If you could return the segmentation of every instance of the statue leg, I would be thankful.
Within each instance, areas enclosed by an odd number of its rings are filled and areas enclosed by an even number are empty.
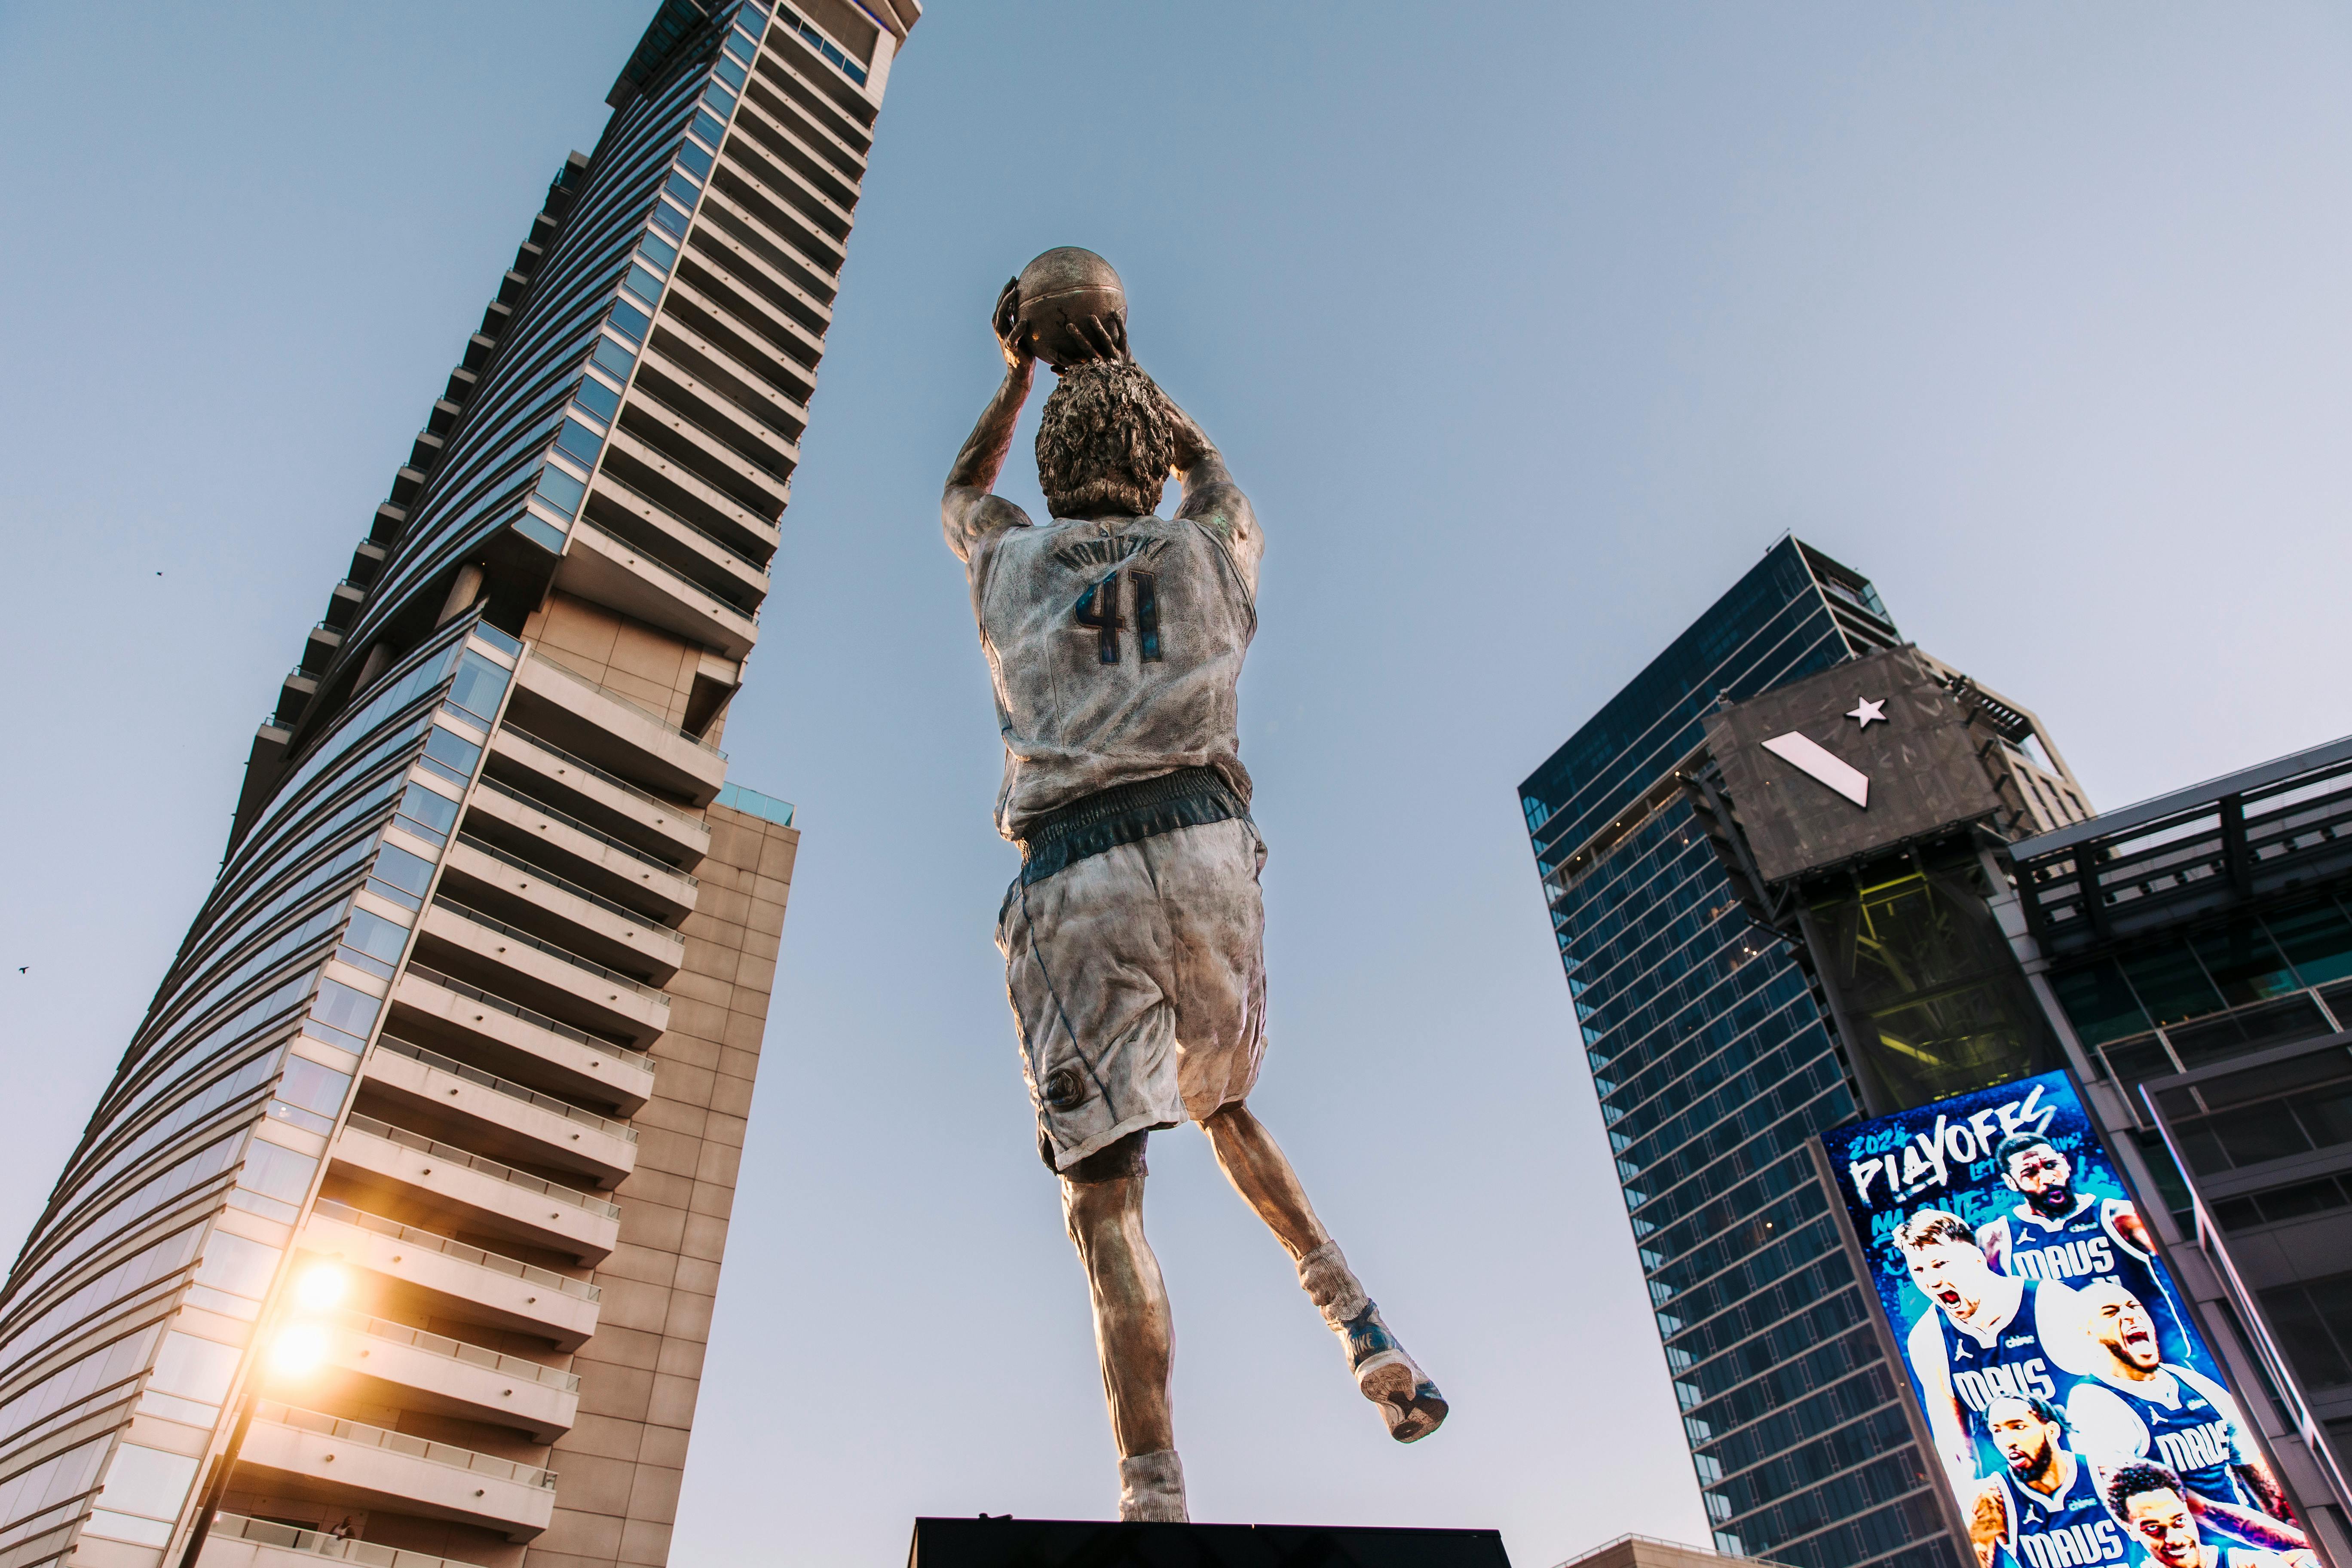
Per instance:
[[[1297,1265],[1301,1284],[1342,1344],[1361,1394],[1381,1407],[1392,1438],[1411,1443],[1436,1429],[1448,1414],[1448,1403],[1398,1343],[1312,1208],[1295,1171],[1269,1132],[1243,1102],[1234,1100],[1202,1121],[1220,1165],[1234,1186],[1267,1226]]]
[[[1169,1390],[1172,1362],[1171,1318],[1161,1273],[1143,1231],[1142,1202],[1145,1182],[1139,1146],[1131,1173],[1097,1180],[1084,1180],[1086,1162],[1062,1178],[1066,1226],[1087,1275],[1100,1363],[1114,1436],[1120,1456],[1121,1520],[1183,1521],[1187,1517],[1181,1464],[1174,1450]]]
[[[1296,1262],[1331,1239],[1315,1213],[1292,1166],[1262,1122],[1239,1100],[1223,1106],[1202,1121],[1220,1167],[1239,1194],[1266,1225]]]

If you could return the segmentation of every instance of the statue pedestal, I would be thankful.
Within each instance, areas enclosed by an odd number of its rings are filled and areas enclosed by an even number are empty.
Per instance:
[[[1135,1523],[1103,1521],[1018,1520],[1008,1517],[968,1519],[920,1518],[916,1521],[908,1568],[1509,1568],[1498,1530],[1391,1529],[1336,1526]]]

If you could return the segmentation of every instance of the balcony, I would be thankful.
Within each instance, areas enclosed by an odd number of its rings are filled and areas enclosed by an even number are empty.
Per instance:
[[[690,468],[625,427],[616,426],[609,436],[603,470],[637,494],[715,538],[745,540],[747,547],[765,543],[772,551],[782,533],[773,516],[758,510],[707,482]]]
[[[524,795],[563,810],[570,816],[667,863],[691,872],[708,854],[710,839],[709,825],[674,802],[666,801],[523,730],[502,724],[492,738],[488,773]]]
[[[536,650],[518,667],[508,715],[535,735],[541,736],[603,769],[663,793],[680,796],[696,807],[708,805],[725,778],[725,753],[682,731],[667,720],[573,672]]]
[[[298,666],[284,678],[275,716],[288,727],[299,721],[310,700],[317,690],[317,679]]]
[[[824,138],[812,145],[836,143],[862,168],[871,150],[872,110],[850,110],[835,99],[835,84],[830,81],[820,89],[812,79],[824,73],[825,66],[803,47],[795,49],[763,48],[747,91],[777,118],[797,126],[807,125],[810,136]],[[772,26],[767,37],[777,44],[799,37],[791,26]]]
[[[643,550],[744,614],[755,614],[772,587],[771,577],[761,563],[772,553],[762,541],[748,542],[758,546],[757,557],[744,554],[744,542],[730,542],[712,535],[628,489],[614,473],[606,471],[592,489],[587,502],[587,521],[625,543]]]
[[[299,668],[304,671],[323,672],[342,641],[342,632],[322,622],[314,626],[309,633]]]
[[[596,1286],[326,1198],[316,1203],[295,1243],[302,1251],[340,1260],[396,1284],[436,1316],[545,1337],[562,1351],[574,1351],[595,1332],[602,1292]]]
[[[558,588],[710,647],[730,660],[741,660],[756,644],[758,633],[754,619],[687,576],[583,518],[572,529],[556,580]]]
[[[196,1568],[320,1568],[320,1559],[359,1564],[365,1568],[478,1568],[473,1564],[417,1552],[400,1550],[353,1539],[339,1539],[328,1533],[234,1514],[215,1512]]]
[[[650,1100],[656,1080],[653,1058],[425,965],[412,963],[403,973],[392,994],[394,1026],[427,1044],[443,1043],[503,1076],[632,1115]]]
[[[720,281],[710,269],[684,258],[664,303],[664,320],[676,314],[685,324],[719,344],[732,357],[746,363],[775,363],[784,367],[782,374],[813,384],[823,349],[822,342],[789,317],[751,304],[732,284]],[[757,224],[746,224],[748,233],[763,233]]]
[[[786,483],[802,458],[797,436],[728,395],[722,386],[709,383],[649,343],[642,355],[631,395],[638,418],[623,414],[624,422],[638,425],[649,415],[666,414],[674,429],[682,426],[718,445],[717,456],[750,464],[760,472]],[[690,265],[709,288],[728,284],[727,293],[741,296],[740,281],[715,261],[680,259],[681,276]],[[657,428],[650,435],[656,445],[665,444]],[[751,309],[755,301],[743,297],[744,309]],[[762,311],[772,310],[762,300],[756,302]]]
[[[241,1452],[240,1470],[257,1472],[252,1489],[356,1508],[374,1508],[486,1527],[520,1543],[542,1534],[551,1520],[557,1477],[551,1471],[269,1401],[260,1401]]]
[[[696,907],[698,879],[643,849],[521,793],[510,784],[493,779],[485,781],[469,804],[466,833],[553,870],[597,894],[653,913],[639,918],[665,922],[679,920]]]
[[[744,364],[713,342],[666,317],[656,327],[646,346],[727,395],[732,400],[799,439],[809,417],[806,405],[772,384],[770,370]],[[697,227],[692,244],[726,245],[731,251],[740,252],[742,247],[715,228]]]
[[[749,215],[763,230],[780,239],[788,248],[807,258],[815,268],[829,279],[838,279],[844,260],[843,248],[795,207],[778,198],[780,194],[744,168],[742,161],[723,157],[711,174],[708,189],[724,194],[738,209]]]
[[[352,1114],[329,1152],[336,1173],[368,1189],[391,1189],[410,1205],[455,1217],[464,1228],[568,1254],[588,1268],[604,1260],[617,1243],[619,1208],[605,1200],[532,1176],[491,1159],[362,1115]]]
[[[572,1428],[577,1419],[579,1378],[574,1373],[392,1321],[354,1313],[341,1315],[332,1326],[328,1366],[316,1374],[317,1396],[324,1404],[348,1401],[425,1412],[511,1427],[529,1435],[535,1443],[551,1444]]]
[[[667,1027],[669,999],[662,992],[483,913],[438,897],[426,910],[419,929],[419,955],[435,967],[487,984],[520,1004],[590,1030],[646,1045]]]
[[[795,448],[787,462],[778,463],[746,441],[740,445],[727,438],[724,423],[706,426],[700,410],[673,404],[657,396],[641,376],[616,416],[619,427],[764,519],[779,519],[788,501],[791,472],[799,457]],[[740,325],[752,325],[739,316],[731,318]]]
[[[768,197],[786,206],[835,244],[845,242],[854,220],[845,205],[834,198],[833,191],[841,189],[839,182],[825,175],[814,159],[787,142],[783,153],[760,137],[749,135],[730,141],[722,152],[722,161]]]
[[[871,140],[842,119],[836,109],[817,101],[815,95],[789,70],[771,68],[763,62],[746,89],[744,99],[772,121],[810,149],[849,181],[863,182]]]
[[[791,168],[803,180],[822,193],[834,206],[845,212],[853,210],[860,199],[864,163],[842,145],[826,138],[803,118],[789,123],[774,115],[762,100],[766,94],[746,94],[752,111],[738,114],[735,123],[763,153]]]
[[[445,858],[443,887],[467,904],[539,931],[572,951],[657,984],[666,984],[684,961],[683,939],[648,916],[557,875],[515,853],[465,833],[453,839]]]
[[[617,1186],[636,1166],[637,1139],[635,1129],[390,1035],[381,1037],[362,1066],[364,1085],[385,1099],[440,1124],[468,1147],[585,1176],[604,1191]],[[410,1126],[426,1123],[404,1116]]]

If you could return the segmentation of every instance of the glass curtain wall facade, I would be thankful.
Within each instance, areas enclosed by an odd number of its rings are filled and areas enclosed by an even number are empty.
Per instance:
[[[1807,1568],[1960,1568],[1967,1556],[1949,1534],[1903,1405],[1907,1394],[1869,1319],[1870,1300],[1842,1242],[1837,1201],[1818,1181],[1808,1141],[1862,1112],[1824,1006],[1790,945],[1750,919],[1685,779],[1705,748],[1704,715],[1725,695],[1735,702],[1899,641],[1870,584],[1792,539],[1785,539],[1520,786],[1521,803],[1717,1548]]]
[[[920,12],[915,0],[663,3],[609,97],[614,113],[593,154],[568,158],[256,738],[225,864],[0,1294],[0,1568],[310,1563],[322,1554],[406,1568],[665,1563],[797,837],[788,803],[730,783],[719,737],[756,632],[889,64]]]

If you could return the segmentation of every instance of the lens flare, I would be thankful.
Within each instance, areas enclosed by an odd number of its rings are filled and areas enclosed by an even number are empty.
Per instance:
[[[332,1308],[341,1300],[347,1291],[349,1281],[346,1270],[337,1265],[322,1263],[310,1268],[299,1276],[295,1284],[295,1299],[298,1305],[306,1311],[320,1311]]]
[[[315,1372],[328,1359],[329,1337],[326,1328],[314,1324],[296,1323],[280,1330],[273,1339],[269,1352],[269,1363],[273,1373],[284,1377],[301,1377]]]

